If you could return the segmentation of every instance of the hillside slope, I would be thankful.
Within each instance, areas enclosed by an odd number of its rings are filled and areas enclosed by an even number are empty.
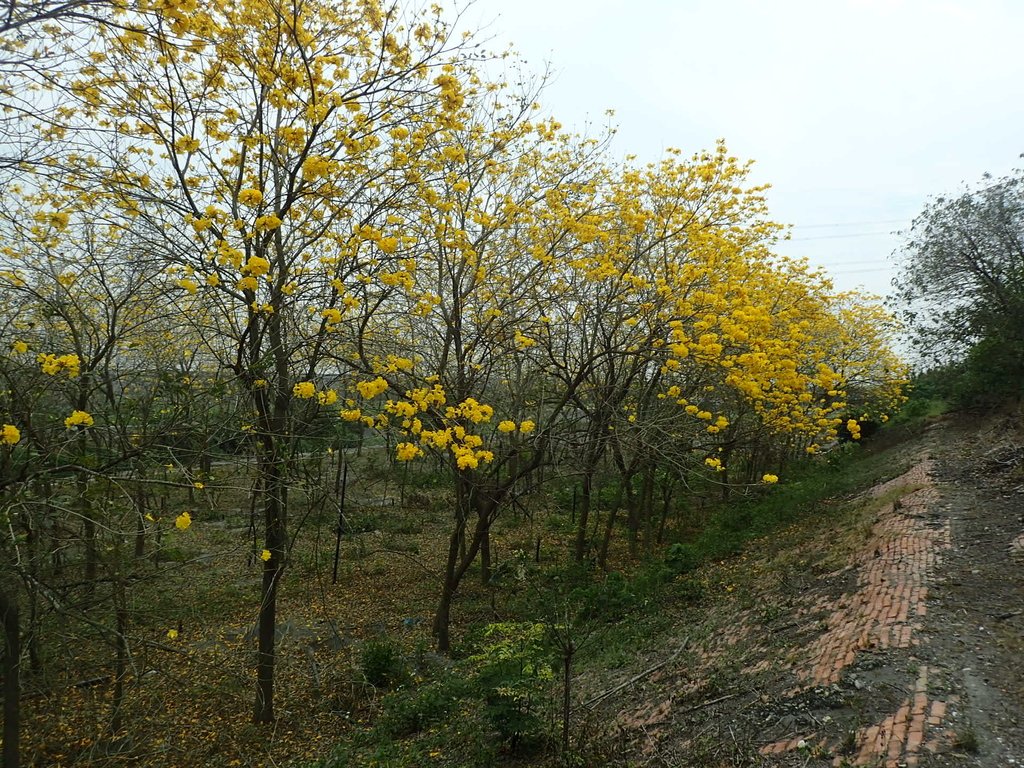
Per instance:
[[[1024,484],[1021,435],[1009,419],[985,421],[946,418],[896,449],[908,468],[857,498],[837,501],[819,518],[764,540],[747,555],[716,566],[710,579],[721,588],[719,598],[678,628],[675,646],[623,673],[624,689],[595,706],[591,721],[614,722],[607,735],[624,764],[652,766],[1000,766],[1024,765]]]

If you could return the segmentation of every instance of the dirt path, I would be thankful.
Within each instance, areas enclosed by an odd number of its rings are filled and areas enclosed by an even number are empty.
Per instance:
[[[863,529],[849,547],[849,532],[830,531],[782,578],[776,561],[747,564],[753,576],[747,599],[709,610],[691,656],[677,666],[660,670],[619,705],[619,735],[629,746],[633,764],[685,766],[882,766],[886,768],[956,766],[991,768],[1024,765],[1024,481],[1020,434],[1009,429],[1009,421],[993,422],[983,429],[969,420],[949,420],[936,424],[906,449],[915,452],[908,471],[874,488],[852,524]],[[844,535],[848,550],[838,569],[815,568],[815,563],[826,563]]]
[[[948,438],[935,446],[935,482],[942,496],[936,511],[949,517],[953,545],[933,592],[925,651],[943,686],[960,698],[951,723],[964,745],[977,750],[967,755],[936,754],[920,762],[925,766],[972,765],[988,767],[1024,765],[1024,562],[1019,545],[1024,529],[1024,477],[1021,473],[1021,435],[1009,432],[1003,422],[977,433],[967,425],[947,429]]]

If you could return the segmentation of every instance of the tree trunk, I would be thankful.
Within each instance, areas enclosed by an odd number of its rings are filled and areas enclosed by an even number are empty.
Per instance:
[[[147,495],[144,489],[140,484],[136,494],[136,525],[134,547],[134,556],[137,560],[145,556],[145,516],[148,504]]]
[[[84,579],[86,583],[86,589],[90,592],[94,589],[98,571],[98,553],[96,539],[96,523],[93,516],[92,506],[88,495],[87,476],[83,473],[79,473],[76,478],[77,507],[83,522],[83,532],[85,557],[84,568]]]
[[[570,639],[563,649],[563,687],[561,744],[563,757],[568,754],[570,735],[571,697],[571,667],[576,648]]]
[[[666,479],[666,483],[663,489],[663,502],[656,540],[659,545],[664,544],[664,536],[668,517],[672,508],[673,494],[675,486],[675,481]]]
[[[4,593],[0,591],[0,617],[2,621],[4,636],[4,681],[3,685],[4,703],[3,746],[2,755],[4,768],[19,768],[20,762],[19,744],[20,720],[20,684],[19,675],[21,650],[20,645],[20,630],[17,604]]]
[[[481,585],[486,586],[490,585],[492,567],[490,545],[490,525],[485,521],[480,521],[484,524],[481,535],[480,550],[481,574]]]
[[[262,462],[263,486],[265,497],[265,547],[270,553],[270,558],[264,561],[261,588],[261,600],[258,618],[257,692],[253,720],[257,723],[269,723],[274,721],[274,689],[276,622],[276,604],[279,586],[284,567],[286,532],[287,489],[280,460],[274,452]]]
[[[116,739],[122,728],[123,719],[124,685],[127,672],[128,647],[127,643],[128,613],[123,578],[118,574],[114,590],[116,634],[115,639],[116,653],[115,674],[109,728],[111,738]]]
[[[583,477],[580,498],[579,512],[577,520],[574,548],[574,562],[582,563],[586,554],[587,532],[589,515],[592,502],[593,484],[593,468],[588,466]]]
[[[603,570],[607,570],[607,558],[611,540],[618,511],[621,505],[623,491],[621,483],[616,487],[615,497],[609,511],[604,534],[598,555],[598,566]]]
[[[437,640],[437,651],[446,654],[450,651],[450,623],[451,605],[457,584],[456,580],[459,558],[460,542],[464,540],[463,532],[464,526],[464,521],[456,521],[456,529],[451,534],[442,590],[434,620],[432,632]]]
[[[653,550],[653,499],[655,482],[653,465],[645,471],[642,478],[640,512],[643,526],[643,545],[645,554],[650,555]]]

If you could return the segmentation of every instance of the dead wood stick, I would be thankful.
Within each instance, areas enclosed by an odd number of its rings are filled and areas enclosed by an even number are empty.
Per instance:
[[[670,657],[643,671],[622,683],[596,696],[585,702],[583,706],[589,709],[596,704],[645,678],[672,662],[687,646],[690,638],[686,638],[675,652]]]
[[[738,691],[715,698],[692,706],[677,713],[681,715],[690,713],[698,710],[736,697],[742,694],[744,691]]]

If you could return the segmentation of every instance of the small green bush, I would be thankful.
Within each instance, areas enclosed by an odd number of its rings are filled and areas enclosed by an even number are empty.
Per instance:
[[[368,641],[363,647],[360,658],[360,666],[365,679],[369,684],[382,688],[394,687],[407,681],[409,677],[408,667],[401,653],[394,643],[387,639]]]
[[[461,676],[451,675],[429,683],[411,691],[402,691],[390,694],[384,699],[382,717],[378,727],[382,735],[391,738],[403,738],[420,732],[432,724],[445,720],[460,701],[469,695],[469,686]]]

